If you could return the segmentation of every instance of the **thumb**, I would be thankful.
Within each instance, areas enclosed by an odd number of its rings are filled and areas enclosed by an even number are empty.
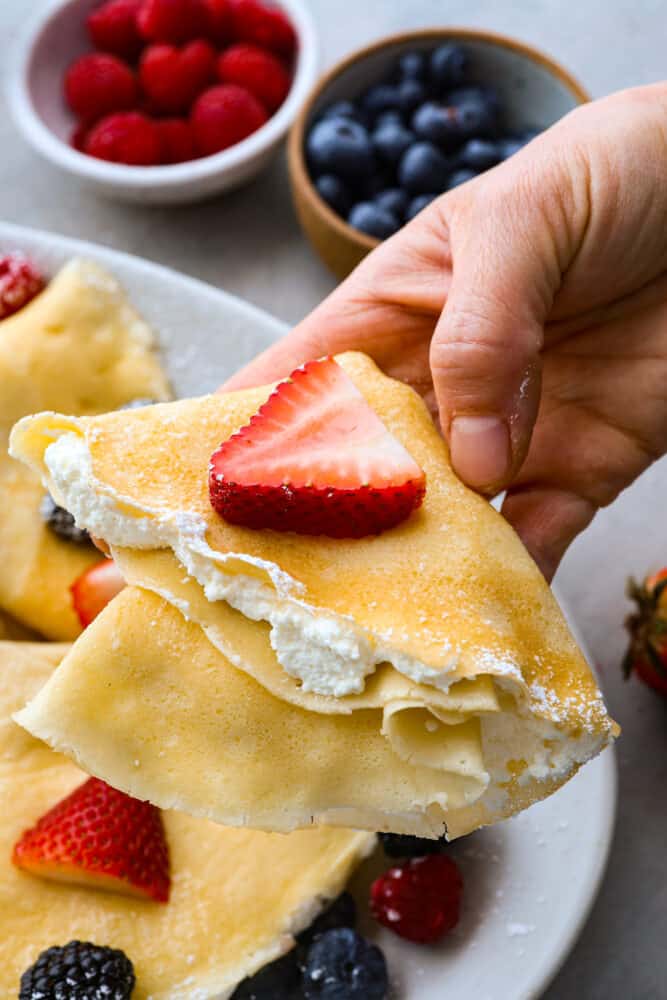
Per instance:
[[[526,455],[539,403],[541,358],[544,324],[561,276],[556,251],[549,237],[548,228],[535,205],[526,207],[526,194],[517,183],[489,182],[474,182],[454,194],[447,210],[453,275],[445,307],[436,326],[430,352],[430,362],[442,430],[449,442],[452,464],[459,477],[474,489],[495,493],[510,481]]]

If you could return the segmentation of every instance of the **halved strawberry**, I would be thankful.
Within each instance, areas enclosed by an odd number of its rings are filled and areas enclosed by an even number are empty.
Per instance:
[[[212,456],[209,472],[209,490],[212,507],[229,522],[255,529],[270,529],[316,535],[356,538],[381,532],[400,523],[419,507],[425,495],[425,473],[385,426],[341,366],[331,356],[299,367],[286,381],[280,383],[249,424],[230,437]]]
[[[116,565],[111,559],[104,559],[88,569],[76,579],[70,588],[73,605],[83,628],[87,627],[116,595],[124,588],[125,582]]]
[[[41,817],[34,827],[24,832],[13,848],[12,861],[19,868],[45,878],[165,902],[169,899],[170,888],[169,855],[161,813],[153,804],[135,799],[95,778],[90,778]]]

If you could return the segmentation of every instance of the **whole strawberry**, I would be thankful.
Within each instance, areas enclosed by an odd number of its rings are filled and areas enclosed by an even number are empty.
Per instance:
[[[630,635],[630,644],[624,660],[623,667],[626,678],[634,672],[650,687],[667,697],[667,567],[644,579],[644,583],[640,585],[633,578],[628,581],[628,595],[636,604],[636,611],[626,619],[626,627]]]
[[[438,940],[455,927],[459,919],[463,882],[461,874],[455,862],[447,856],[438,854],[409,860],[392,867],[375,881],[371,888],[371,912],[380,923],[401,937],[417,943],[431,943]]]

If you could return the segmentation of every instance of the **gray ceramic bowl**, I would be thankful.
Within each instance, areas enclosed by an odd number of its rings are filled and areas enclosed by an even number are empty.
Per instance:
[[[514,39],[483,31],[444,28],[419,30],[389,37],[354,52],[341,61],[319,80],[293,126],[289,143],[289,164],[294,201],[301,224],[312,245],[329,268],[339,277],[344,277],[380,241],[351,227],[321,199],[308,172],[304,154],[304,142],[311,125],[326,106],[338,100],[358,97],[366,88],[382,80],[403,51],[415,49],[430,50],[445,41],[458,41],[465,45],[471,56],[472,69],[469,82],[493,84],[500,94],[505,112],[504,125],[509,132],[530,128],[545,129],[578,105],[590,99],[585,90],[567,70],[538,50]]]

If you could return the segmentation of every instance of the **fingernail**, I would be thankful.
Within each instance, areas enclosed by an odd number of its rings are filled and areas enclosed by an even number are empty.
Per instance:
[[[450,452],[452,464],[459,477],[470,486],[480,489],[497,485],[504,481],[510,469],[511,461],[511,453],[509,431],[506,422],[496,416],[457,416],[452,421],[450,431]]]

